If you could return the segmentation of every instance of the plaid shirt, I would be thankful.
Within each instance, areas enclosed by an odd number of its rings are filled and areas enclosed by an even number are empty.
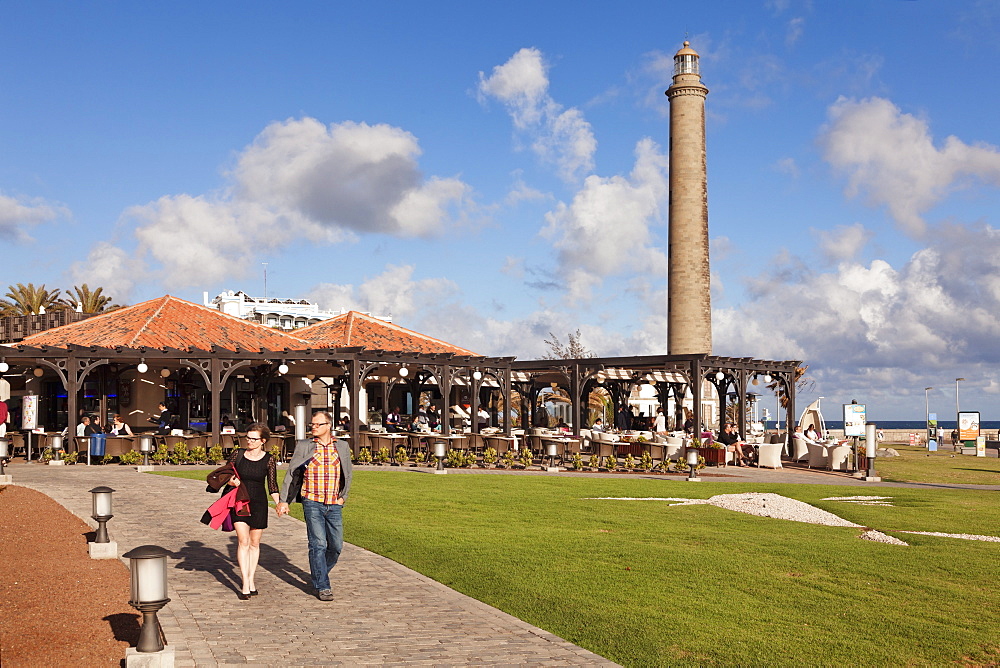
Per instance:
[[[333,504],[338,500],[340,489],[341,465],[335,442],[331,442],[327,447],[316,441],[316,448],[313,457],[307,465],[303,479],[301,497],[325,504]]]

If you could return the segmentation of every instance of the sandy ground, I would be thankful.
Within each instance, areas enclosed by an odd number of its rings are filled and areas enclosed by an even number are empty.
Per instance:
[[[91,528],[52,499],[36,491],[14,485],[0,487],[0,664],[5,668],[32,666],[124,666],[125,650],[138,641],[139,616],[128,604],[130,589],[128,568],[119,560],[90,560],[87,542],[94,536]]]

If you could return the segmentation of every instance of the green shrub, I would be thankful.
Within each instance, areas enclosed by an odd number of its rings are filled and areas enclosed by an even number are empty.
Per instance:
[[[483,463],[484,467],[489,468],[493,467],[496,463],[498,459],[498,454],[495,448],[489,447],[484,450],[483,455]]]
[[[62,461],[66,464],[73,464],[77,463],[79,453],[75,452],[63,451],[60,456]]]
[[[644,452],[641,457],[639,466],[643,471],[648,472],[652,471],[653,467],[653,461],[650,452]]]
[[[132,450],[129,450],[121,454],[119,458],[119,463],[123,465],[135,465],[139,463],[142,457],[140,452]]]
[[[390,455],[388,447],[383,446],[375,453],[374,460],[378,465],[386,464],[390,459]]]
[[[501,457],[499,463],[501,467],[509,469],[514,466],[515,459],[514,450],[507,450]]]
[[[596,454],[592,454],[588,460],[587,467],[593,470],[599,469],[600,465],[600,457]]]
[[[533,461],[533,454],[530,448],[525,445],[523,445],[519,453],[519,460],[522,466],[526,469],[532,465]]]
[[[465,456],[464,452],[460,450],[450,449],[447,453],[445,461],[445,466],[448,468],[460,468],[465,466]]]
[[[267,451],[278,462],[282,462],[282,445],[279,443],[275,443],[268,448]]]
[[[361,448],[361,449],[358,455],[358,464],[370,464],[372,461],[372,456],[371,452],[369,448]]]
[[[170,458],[170,452],[165,444],[160,444],[150,458],[157,464],[165,464]]]
[[[188,457],[190,462],[194,464],[202,464],[206,462],[207,456],[206,449],[202,446],[196,446],[190,450]]]
[[[626,471],[632,471],[635,467],[635,460],[632,454],[628,453],[624,459],[623,466]]]
[[[613,472],[617,470],[618,466],[617,457],[611,455],[604,458],[603,465],[609,472]]]
[[[570,465],[573,470],[582,470],[583,466],[583,461],[582,457],[580,453],[574,453],[570,461]]]
[[[418,451],[413,458],[414,462],[419,465],[425,461],[427,457],[426,453],[422,451]]]
[[[224,457],[223,447],[219,444],[215,444],[209,449],[206,455],[206,461],[209,463],[217,464],[223,461]]]
[[[111,463],[114,459],[114,455],[106,454],[98,458],[98,463],[102,465],[106,465]]]
[[[169,460],[172,464],[181,465],[188,463],[189,459],[189,449],[186,443],[182,442],[179,442],[174,445]]]
[[[409,456],[405,447],[399,445],[395,452],[395,459],[396,463],[402,466],[409,460]]]

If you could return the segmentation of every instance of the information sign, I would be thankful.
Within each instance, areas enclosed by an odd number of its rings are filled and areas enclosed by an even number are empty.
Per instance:
[[[866,406],[863,404],[843,404],[844,424],[844,431],[845,437],[860,437],[865,436],[866,414]]]

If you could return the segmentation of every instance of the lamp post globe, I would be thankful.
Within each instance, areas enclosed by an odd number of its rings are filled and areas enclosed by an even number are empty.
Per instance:
[[[131,597],[129,604],[143,614],[143,620],[136,651],[142,653],[158,652],[164,649],[162,634],[156,613],[171,600],[167,597],[167,564],[166,559],[170,554],[166,549],[152,545],[143,545],[126,553],[122,556],[129,559],[131,590]]]

